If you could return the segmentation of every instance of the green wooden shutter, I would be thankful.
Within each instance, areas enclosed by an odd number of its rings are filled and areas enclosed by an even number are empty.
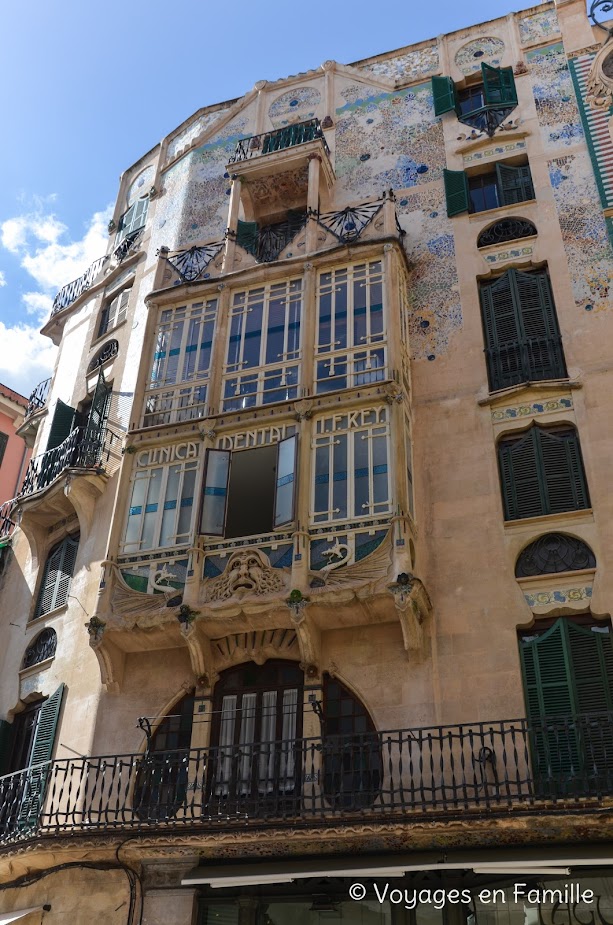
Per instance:
[[[100,369],[85,430],[83,443],[79,449],[80,457],[80,465],[88,467],[93,467],[99,463],[102,449],[103,431],[107,416],[110,399],[110,390],[106,383],[103,370]]]
[[[574,428],[553,431],[536,427],[541,469],[543,473],[546,498],[546,508],[544,513],[559,513],[589,507],[589,502],[578,437]]]
[[[49,774],[49,763],[52,757],[57,726],[62,703],[65,685],[61,683],[57,690],[45,702],[41,708],[39,714],[30,757],[30,769],[24,779],[24,794],[19,813],[18,825],[21,830],[35,828],[44,802],[46,784]]]
[[[511,205],[526,201],[534,198],[534,191],[530,169],[528,165],[513,167],[499,162],[495,164],[499,194],[502,205]]]
[[[492,283],[484,284],[480,287],[480,297],[488,363],[488,371],[491,391],[493,391],[523,382],[525,378],[522,367],[521,335],[517,301],[510,274],[508,272]]]
[[[60,445],[70,434],[73,428],[75,415],[75,409],[58,399],[56,405],[46,448],[47,451]]]
[[[546,513],[543,477],[539,462],[535,431],[534,427],[521,437],[501,440],[498,447],[501,485],[505,520],[513,520],[536,516]]]
[[[548,276],[545,271],[530,273],[523,273],[512,269],[509,273],[517,306],[523,350],[524,380],[538,381],[567,376],[556,312]]]
[[[454,111],[456,107],[456,96],[454,83],[451,78],[443,76],[434,76],[432,79],[432,89],[435,115],[438,116],[450,111]]]
[[[495,108],[502,107],[516,107],[518,102],[512,67],[496,68],[483,63],[481,67],[484,90],[484,100],[486,105]]]
[[[145,226],[149,201],[149,197],[146,196],[133,204],[124,214],[119,221],[119,225],[117,241],[119,242],[129,234]]]
[[[77,555],[79,540],[79,535],[66,537],[62,542],[52,549],[47,559],[39,592],[37,604],[33,618],[38,617],[66,604]]]
[[[443,174],[448,216],[452,217],[458,214],[468,211],[470,202],[468,180],[464,171],[452,171],[444,168]]]

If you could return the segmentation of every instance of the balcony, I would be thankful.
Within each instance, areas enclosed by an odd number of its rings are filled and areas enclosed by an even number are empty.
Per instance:
[[[23,438],[29,447],[33,447],[41,418],[40,412],[44,410],[46,406],[50,389],[51,381],[50,377],[37,385],[30,395],[28,404],[23,422],[17,430],[17,434]]]
[[[108,461],[112,443],[120,439],[108,429],[97,439],[86,439],[86,428],[80,427],[74,429],[60,445],[32,459],[27,470],[20,495],[20,499],[46,488],[66,469],[96,469],[103,466],[104,458]]]
[[[298,739],[167,752],[62,759],[34,766],[0,778],[0,845],[11,845],[31,838],[69,833],[192,829],[208,833],[315,825],[338,825],[438,822],[467,817],[501,817],[550,814],[577,815],[593,814],[595,826],[613,791],[613,713],[531,720],[524,719]]]
[[[324,136],[320,121],[316,118],[307,121],[287,126],[264,134],[256,135],[240,140],[229,163],[233,164],[264,155],[280,151],[318,139],[322,141],[325,151],[329,155],[329,149]]]

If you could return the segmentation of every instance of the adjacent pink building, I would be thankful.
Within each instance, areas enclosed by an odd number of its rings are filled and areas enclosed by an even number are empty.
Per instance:
[[[15,433],[24,421],[28,404],[28,399],[0,382],[0,504],[15,497],[19,490],[31,455],[31,449],[27,447],[23,438]]]

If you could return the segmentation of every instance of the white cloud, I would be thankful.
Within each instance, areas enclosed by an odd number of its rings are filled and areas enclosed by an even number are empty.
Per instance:
[[[25,305],[28,314],[44,318],[48,316],[51,310],[53,302],[53,298],[49,295],[39,292],[27,292],[22,295],[22,301]]]
[[[0,341],[4,347],[0,354],[0,381],[28,397],[36,384],[52,374],[57,349],[49,339],[40,335],[38,327],[22,324],[8,326],[0,321]]]
[[[4,274],[1,270],[0,273],[0,287],[6,286],[7,284],[6,279]]]
[[[111,211],[94,213],[82,240],[65,244],[58,242],[66,230],[53,216],[41,217],[37,223],[28,225],[31,234],[40,244],[33,249],[22,248],[22,256],[21,265],[47,294],[56,293],[62,286],[83,274],[92,263],[106,252],[108,237],[107,226]]]

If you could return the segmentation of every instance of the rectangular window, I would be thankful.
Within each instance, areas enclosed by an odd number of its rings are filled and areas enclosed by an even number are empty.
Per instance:
[[[464,171],[443,170],[448,217],[466,212],[478,213],[500,207],[514,205],[536,198],[529,164],[514,166],[499,161],[490,172],[469,175]]]
[[[141,229],[146,223],[149,200],[148,195],[133,204],[120,218],[118,227],[118,231],[115,244],[120,244],[128,235]]]
[[[386,378],[386,336],[383,297],[383,274],[381,260],[319,274],[318,283],[318,330],[316,348],[316,392],[321,393],[370,384]]]
[[[232,301],[229,338],[222,390],[222,412],[235,411],[270,403],[297,399],[300,374],[300,334],[302,307],[302,280],[292,280],[235,293]]]
[[[388,417],[382,408],[378,416],[380,423],[350,429],[351,414],[335,416],[335,426],[325,433],[317,433],[313,441],[314,457],[314,477],[312,501],[312,519],[315,524],[331,521],[343,521],[387,515],[391,509],[391,490],[389,464],[389,423],[385,420],[381,422],[381,416]]]
[[[145,409],[142,426],[157,426],[205,417],[207,413],[207,391],[217,311],[217,299],[213,298],[162,311],[156,337],[152,371],[145,398]]]
[[[134,477],[123,550],[127,554],[152,549],[186,545],[191,539],[195,506],[194,498],[198,461],[192,460],[176,465],[143,469],[137,469]]]
[[[234,452],[223,450],[208,450],[203,495],[201,534],[233,538],[266,534],[293,521],[294,517],[297,456],[297,437],[293,435],[275,444]]]
[[[109,297],[103,306],[97,337],[103,336],[106,333],[116,327],[125,320],[129,300],[132,286],[122,289],[117,295]]]

